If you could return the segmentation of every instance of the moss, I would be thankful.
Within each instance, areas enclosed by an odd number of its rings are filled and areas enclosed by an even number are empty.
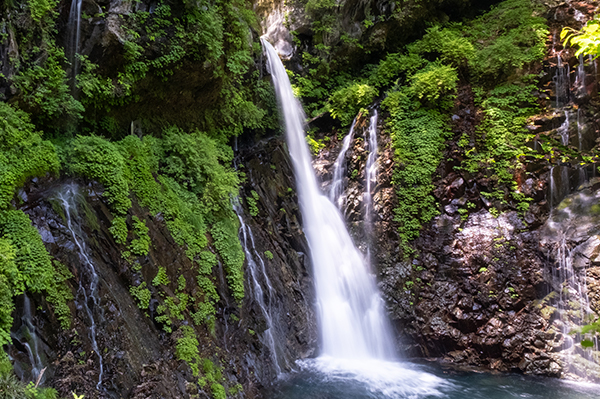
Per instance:
[[[164,285],[166,285],[165,286],[170,284],[170,281],[166,273],[166,269],[163,267],[159,267],[158,271],[152,282],[154,286]]]
[[[0,211],[0,233],[3,237],[0,241],[0,291],[2,295],[0,301],[10,310],[13,296],[21,294],[26,290],[33,293],[45,293],[48,301],[54,308],[54,314],[64,328],[68,328],[71,320],[71,314],[67,302],[73,299],[70,289],[65,285],[65,281],[72,277],[69,271],[61,264],[57,262],[53,263],[50,256],[46,250],[37,229],[31,225],[29,217],[21,211],[11,210],[7,211]],[[8,320],[0,318],[0,327],[10,327]],[[8,332],[4,329],[0,334],[0,339],[7,340]]]
[[[148,309],[152,295],[146,285],[146,282],[142,282],[139,286],[135,287],[130,287],[130,293],[136,300],[140,309]]]
[[[0,102],[0,210],[7,209],[16,189],[24,184],[27,179],[38,176],[44,176],[47,172],[56,173],[59,168],[58,158],[54,147],[50,142],[42,140],[41,136],[30,122],[28,114],[4,102]]]
[[[133,222],[134,232],[136,237],[131,242],[129,248],[132,254],[139,256],[144,256],[148,255],[151,240],[148,234],[149,230],[144,221],[140,220],[137,216],[132,216]]]

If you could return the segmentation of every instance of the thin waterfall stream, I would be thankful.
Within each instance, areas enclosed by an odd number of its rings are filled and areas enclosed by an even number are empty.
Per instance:
[[[76,77],[78,73],[79,65],[78,55],[79,53],[81,29],[81,18],[82,0],[72,0],[70,9],[68,22],[69,36],[69,40],[67,48],[68,52],[68,57],[72,67],[71,79],[72,89],[74,92],[76,85]]]
[[[365,191],[364,196],[365,218],[365,222],[367,234],[372,234],[373,214],[373,202],[372,191],[374,186],[377,182],[377,153],[378,149],[377,134],[378,115],[377,110],[374,110],[370,120],[368,131],[368,144],[369,156],[368,154],[365,170]]]
[[[90,323],[89,332],[89,336],[93,351],[98,358],[99,366],[99,371],[98,382],[95,388],[100,389],[102,385],[103,369],[103,359],[102,354],[98,347],[96,327],[97,323],[94,314],[94,310],[98,308],[100,300],[98,293],[99,276],[90,255],[81,226],[77,222],[77,200],[80,195],[76,184],[68,184],[57,194],[57,198],[60,202],[63,208],[68,230],[69,231],[77,250],[81,269],[81,275],[89,279],[89,286],[85,287],[82,277],[79,278],[78,296],[80,294],[83,300],[79,305],[83,305]]]
[[[264,260],[256,249],[254,237],[251,228],[244,222],[243,215],[243,211],[239,203],[234,201],[234,209],[240,222],[239,236],[245,255],[248,268],[250,272],[251,286],[254,300],[258,303],[266,323],[267,328],[263,334],[263,342],[269,349],[269,354],[278,377],[282,372],[278,357],[278,348],[280,352],[273,333],[274,330],[272,312],[271,308],[274,302],[274,290],[267,274]],[[266,296],[259,280],[261,276],[267,288]],[[268,299],[268,303],[265,302],[265,295]]]
[[[346,154],[354,137],[354,131],[357,119],[355,118],[352,123],[350,131],[344,138],[342,142],[342,147],[338,155],[334,164],[334,169],[332,181],[329,192],[329,199],[340,208],[342,207],[343,199],[342,195],[344,190],[344,174],[346,167]]]

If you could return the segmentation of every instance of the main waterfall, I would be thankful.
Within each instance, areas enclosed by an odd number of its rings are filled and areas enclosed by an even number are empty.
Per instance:
[[[297,179],[297,187],[305,232],[310,248],[316,286],[320,331],[322,342],[322,355],[343,359],[394,359],[395,353],[392,337],[384,311],[383,301],[378,292],[374,279],[363,257],[353,244],[338,208],[320,190],[312,167],[310,153],[305,138],[304,126],[305,116],[299,102],[294,96],[286,71],[275,50],[264,38],[263,45],[267,52],[270,69],[285,121],[286,136]]]

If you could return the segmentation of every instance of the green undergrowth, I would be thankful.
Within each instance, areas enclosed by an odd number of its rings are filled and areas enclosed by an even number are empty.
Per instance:
[[[43,293],[48,301],[53,307],[54,313],[63,328],[69,328],[71,320],[71,314],[67,302],[73,299],[72,293],[65,283],[72,276],[66,267],[58,262],[53,262],[45,247],[37,230],[31,223],[29,217],[19,210],[0,211],[0,282],[0,300],[3,305],[0,315],[0,339],[3,344],[10,342],[10,327],[12,323],[11,312],[13,308],[12,298],[25,292],[38,293]]]
[[[55,148],[50,142],[44,141],[31,123],[27,114],[8,104],[0,102],[0,303],[2,304],[0,314],[0,344],[10,343],[10,328],[12,324],[13,297],[27,292],[44,294],[49,303],[53,306],[54,313],[62,326],[66,328],[70,325],[70,311],[67,303],[73,296],[64,282],[71,277],[67,269],[58,262],[53,262],[45,248],[37,229],[31,225],[29,217],[21,211],[12,209],[11,202],[17,189],[25,183],[28,179],[58,172],[59,164]]]
[[[382,105],[389,113],[387,124],[395,154],[396,167],[392,178],[398,198],[395,220],[399,223],[400,238],[407,255],[412,252],[406,244],[418,236],[422,225],[438,214],[438,207],[432,194],[435,171],[442,158],[446,140],[451,138],[449,124],[458,83],[470,85],[475,95],[475,102],[482,116],[474,137],[463,136],[458,143],[464,152],[462,163],[458,168],[472,174],[482,172],[491,182],[484,195],[511,202],[518,210],[526,210],[529,199],[518,192],[514,175],[523,166],[521,157],[532,152],[526,145],[532,136],[525,130],[526,119],[537,111],[533,93],[536,89],[537,77],[528,73],[530,67],[544,57],[547,30],[544,19],[535,16],[536,10],[532,3],[522,0],[508,0],[494,7],[486,14],[469,22],[435,26],[429,29],[423,38],[407,46],[404,52],[389,55],[372,69],[366,81],[373,87],[388,88]]]
[[[54,147],[50,142],[42,140],[41,136],[30,122],[28,114],[4,102],[0,102],[0,211],[8,208],[17,188],[21,187],[29,178],[43,176],[47,173],[58,173],[59,163]]]
[[[169,331],[188,314],[196,324],[214,326],[215,304],[219,298],[212,277],[218,258],[222,260],[231,292],[235,300],[240,304],[244,296],[243,277],[244,255],[238,237],[239,223],[229,199],[238,194],[239,176],[229,165],[233,156],[231,148],[199,131],[188,133],[176,128],[166,128],[161,138],[129,136],[115,143],[98,136],[79,136],[64,144],[61,151],[67,172],[99,181],[104,185],[104,196],[115,216],[109,229],[116,242],[127,247],[123,254],[131,262],[134,257],[147,255],[151,244],[146,222],[131,214],[130,191],[154,219],[161,218],[177,244],[184,248],[186,255],[197,267],[197,285],[201,290],[197,297],[190,298],[181,290],[175,290],[175,296],[165,296],[158,310],[157,320]],[[149,287],[136,286],[131,288],[142,308],[146,308]],[[155,287],[172,283],[159,277],[165,269],[159,268],[159,273],[152,283]],[[210,235],[216,254],[212,253],[208,246]]]
[[[59,395],[55,389],[47,387],[37,387],[33,381],[27,383],[20,380],[18,378],[14,373],[12,363],[6,354],[0,352],[0,396],[4,399],[59,399]]]
[[[200,352],[200,346],[193,328],[189,326],[182,326],[177,332],[178,338],[176,344],[176,355],[177,359],[186,362],[192,371],[192,373],[197,379],[197,385],[202,389],[211,393],[213,399],[225,399],[227,396],[224,384],[228,381],[223,377],[222,367],[207,358],[202,358]],[[234,395],[243,389],[240,384],[234,384],[229,390],[230,394]]]

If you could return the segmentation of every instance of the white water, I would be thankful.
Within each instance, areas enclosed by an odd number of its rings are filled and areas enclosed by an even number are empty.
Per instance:
[[[570,99],[570,68],[569,64],[563,65],[560,51],[557,55],[557,67],[554,79],[556,87],[556,94],[555,92],[556,100],[556,108],[560,108],[568,103]]]
[[[565,120],[558,129],[558,133],[559,133],[561,137],[561,144],[568,147],[570,135],[569,137],[570,117],[570,113],[567,111],[565,111]]]
[[[252,283],[253,298],[258,304],[265,319],[267,327],[263,334],[263,343],[269,348],[270,356],[278,377],[282,371],[278,358],[276,342],[273,333],[273,321],[271,309],[274,302],[274,290],[267,274],[264,260],[256,249],[253,235],[250,227],[245,224],[242,216],[243,212],[239,204],[234,202],[234,209],[240,222],[240,228],[239,233],[244,251],[246,260]],[[259,280],[259,274],[267,287],[267,292],[268,304],[265,303],[265,294]],[[260,263],[260,268],[256,261],[256,260]]]
[[[336,204],[341,209],[343,202],[342,194],[344,191],[344,176],[346,167],[346,154],[353,139],[355,126],[357,119],[354,117],[349,133],[343,138],[342,147],[334,164],[334,171],[331,185],[329,195],[330,200]]]
[[[294,97],[287,73],[274,48],[263,37],[262,42],[268,57],[268,64],[273,80],[278,100],[284,117],[287,142],[294,167],[305,233],[311,250],[311,257],[315,280],[320,332],[322,344],[321,355],[337,359],[361,359],[365,360],[380,359],[393,359],[396,355],[382,300],[376,287],[374,276],[370,272],[362,256],[354,245],[344,224],[341,213],[328,197],[320,191],[311,163],[311,158],[305,138],[304,126],[305,116],[298,100]]]
[[[98,289],[99,277],[90,256],[83,234],[79,225],[73,221],[77,216],[77,198],[79,195],[75,184],[65,185],[62,191],[58,193],[57,198],[61,201],[65,214],[68,229],[76,246],[77,246],[81,269],[81,275],[86,274],[90,281],[88,290],[83,285],[83,280],[80,275],[78,293],[83,296],[83,304],[91,324],[89,330],[89,336],[93,350],[98,357],[99,363],[99,373],[98,382],[95,388],[100,389],[102,383],[103,369],[103,359],[97,343],[96,334],[96,323],[90,302],[91,300],[93,308],[98,308],[99,304]]]
[[[74,88],[76,84],[76,78],[78,71],[78,60],[77,56],[79,52],[80,42],[81,12],[82,0],[72,0],[69,15],[68,25],[69,35],[69,41],[67,51],[68,49],[69,60],[72,66],[72,84]]]
[[[570,371],[580,374],[576,367],[572,367],[575,358],[582,355],[585,360],[593,362],[592,350],[588,349],[583,349],[580,344],[582,337],[578,335],[573,335],[569,333],[590,322],[589,316],[594,314],[590,307],[586,282],[586,268],[581,265],[575,266],[576,257],[581,259],[581,252],[585,244],[577,246],[577,241],[581,242],[581,237],[587,237],[591,235],[589,230],[596,231],[594,217],[590,207],[598,203],[599,195],[588,195],[581,192],[565,199],[564,205],[552,210],[544,228],[541,243],[549,252],[549,257],[554,259],[555,263],[550,266],[552,287],[558,294],[558,301],[553,304],[558,310],[560,316],[558,325],[564,337],[561,354],[567,366],[566,371]]]
[[[36,332],[31,309],[32,307],[30,299],[25,293],[24,297],[23,310],[23,314],[20,318],[27,332],[24,338],[28,341],[23,343],[27,351],[30,363],[32,367],[31,374],[34,381],[36,381],[41,371],[44,367],[44,365],[40,355],[40,340]],[[45,380],[45,376],[41,377],[40,384]]]
[[[372,232],[372,214],[373,210],[372,191],[373,186],[377,183],[377,153],[378,149],[377,136],[377,127],[378,117],[377,110],[373,110],[373,115],[370,119],[370,123],[368,131],[369,135],[368,140],[368,146],[369,154],[367,160],[365,171],[365,181],[366,179],[364,200],[365,208],[365,221],[368,232]]]

